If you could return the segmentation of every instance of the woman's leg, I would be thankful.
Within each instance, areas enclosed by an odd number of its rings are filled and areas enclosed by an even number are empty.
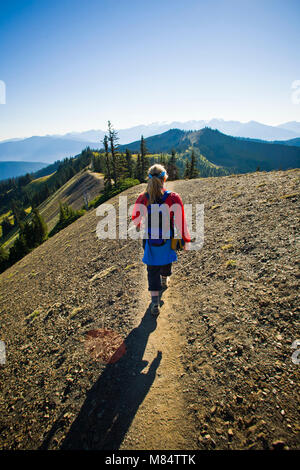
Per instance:
[[[162,276],[166,277],[171,276],[172,272],[172,263],[169,263],[169,264],[161,266],[160,268],[160,272],[161,276]]]
[[[169,264],[161,266],[160,273],[162,277],[161,282],[162,288],[163,290],[167,288],[168,286],[168,277],[171,276],[172,272],[172,263]]]
[[[155,296],[159,296],[159,292],[161,289],[160,266],[155,266],[147,265],[148,283],[148,289],[150,292],[152,297]]]
[[[148,281],[148,290],[150,291],[151,297],[151,310],[152,314],[157,315],[159,314],[159,292],[161,288],[160,270],[160,266],[153,266],[147,265]]]

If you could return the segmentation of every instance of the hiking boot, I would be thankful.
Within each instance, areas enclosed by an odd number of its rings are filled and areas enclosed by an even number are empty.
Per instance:
[[[161,276],[161,290],[163,290],[167,289],[169,282],[169,277],[167,276]]]
[[[150,308],[151,314],[155,316],[159,315],[160,311],[159,305],[155,303],[151,302]]]

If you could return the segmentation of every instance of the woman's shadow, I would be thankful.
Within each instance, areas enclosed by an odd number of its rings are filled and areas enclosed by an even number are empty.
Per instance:
[[[126,354],[116,363],[107,365],[98,380],[89,391],[78,416],[71,426],[66,437],[60,446],[61,449],[97,449],[118,450],[140,405],[143,401],[155,380],[156,372],[161,360],[162,353],[158,351],[149,368],[147,373],[141,373],[148,363],[142,359],[144,354],[150,333],[156,329],[156,319],[150,312],[148,307],[138,327],[132,330],[125,340]],[[40,448],[48,449],[52,439],[56,432],[61,426],[61,419],[58,419],[48,433]]]

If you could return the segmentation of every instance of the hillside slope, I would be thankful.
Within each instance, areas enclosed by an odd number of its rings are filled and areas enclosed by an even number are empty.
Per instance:
[[[244,172],[255,171],[258,167],[262,170],[267,171],[281,169],[297,168],[300,164],[300,148],[292,146],[253,140],[237,138],[230,136],[209,128],[205,128],[195,131],[185,131],[178,129],[172,129],[164,133],[150,137],[145,140],[148,151],[153,153],[162,152],[170,152],[173,148],[179,152],[184,152],[192,145],[198,148],[201,154],[205,156],[211,163],[227,168],[233,169],[237,172]],[[123,150],[128,149],[132,151],[139,151],[139,141],[123,146],[119,146]]]
[[[39,206],[39,210],[44,219],[47,224],[49,232],[58,220],[59,212],[59,202],[66,203],[72,207],[75,211],[81,209],[84,204],[83,194],[88,194],[90,200],[96,197],[102,191],[104,186],[103,177],[101,174],[83,170],[75,175],[57,191]]]
[[[84,169],[76,174],[52,195],[48,197],[45,201],[38,206],[38,209],[46,222],[49,233],[58,221],[59,219],[59,202],[66,203],[71,206],[74,210],[78,210],[82,208],[84,204],[84,194],[88,195],[89,200],[91,200],[100,194],[104,186],[103,174],[93,172]],[[9,238],[5,241],[4,245],[6,249],[10,248],[18,235],[19,231],[15,230],[11,234]],[[38,184],[40,180],[44,180],[48,177],[41,177],[33,181],[27,186]]]
[[[268,448],[286,446],[298,449],[300,445],[299,396],[297,388],[300,368],[291,359],[293,341],[299,338],[299,318],[296,303],[298,283],[296,236],[300,170],[284,172],[258,173],[169,183],[167,187],[180,193],[185,203],[205,203],[205,241],[202,250],[182,253],[175,265],[170,287],[162,296],[164,303],[157,321],[149,315],[145,268],[141,262],[141,245],[133,240],[98,240],[95,235],[97,219],[95,211],[91,211],[36,249],[0,276],[1,340],[5,341],[7,349],[7,364],[1,367],[0,449],[80,449],[160,449],[225,449]],[[94,360],[84,347],[87,331],[109,327],[125,340],[127,352],[118,362],[108,365]],[[128,202],[133,203],[142,186],[127,190]],[[118,196],[111,201],[118,205]]]
[[[279,143],[283,143],[282,144],[291,146],[295,146],[299,147],[300,145],[300,138],[295,138],[293,139],[287,140],[282,142],[278,141],[273,142],[277,144]]]

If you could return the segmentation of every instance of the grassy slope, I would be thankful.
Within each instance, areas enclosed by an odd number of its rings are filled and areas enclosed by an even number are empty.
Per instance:
[[[52,172],[51,174],[39,177],[35,179],[28,184],[28,187],[37,187],[37,188],[54,174],[56,172]]]
[[[83,193],[86,191],[89,195],[91,201],[96,196],[103,190],[103,175],[82,170],[67,182],[57,191],[41,204],[38,208],[46,223],[49,231],[52,229],[58,220],[59,214],[59,201],[64,202],[71,206],[74,209],[81,209],[84,203],[83,198]],[[13,233],[5,242],[3,246],[8,249],[12,244],[17,236],[17,233]],[[48,175],[32,181],[29,185],[37,185],[48,179],[52,175]]]
[[[91,200],[101,192],[103,188],[103,179],[100,174],[100,178],[97,174],[83,170],[77,174],[66,183],[57,191],[39,206],[40,213],[44,218],[47,224],[49,232],[53,228],[58,219],[59,211],[59,201],[66,203],[76,210],[81,209],[84,204],[83,196],[84,192],[87,192]]]

